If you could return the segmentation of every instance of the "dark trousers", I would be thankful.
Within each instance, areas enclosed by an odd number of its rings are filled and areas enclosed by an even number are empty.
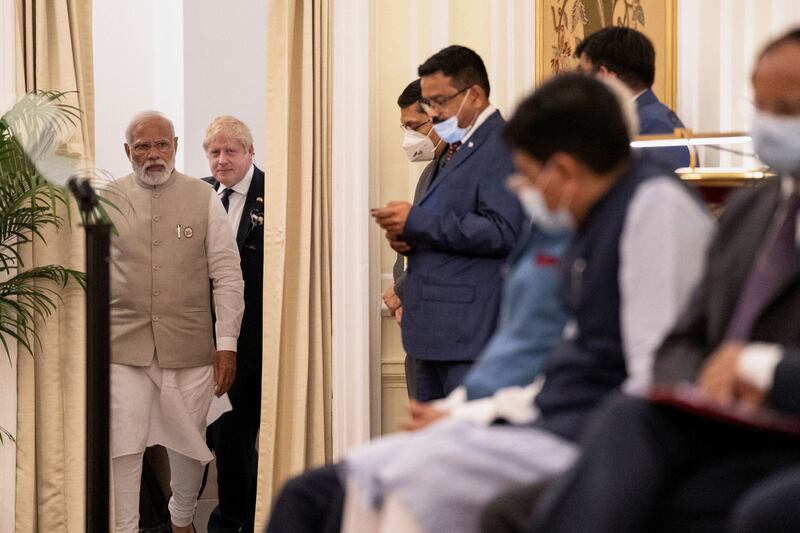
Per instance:
[[[767,477],[800,462],[800,442],[794,439],[709,420],[668,407],[655,405],[641,399],[619,395],[611,399],[595,416],[583,439],[583,454],[575,467],[561,478],[542,496],[531,531],[550,533],[588,531],[597,533],[672,532],[709,532],[726,531],[732,510],[748,491]]]
[[[243,366],[238,368],[236,377],[232,386],[228,392],[233,409],[223,415],[207,429],[207,443],[214,452],[216,460],[219,503],[209,518],[208,533],[252,532],[254,523],[258,458],[256,444],[260,420],[261,398],[261,369],[247,369]]]
[[[289,480],[285,483],[273,507],[266,533],[336,533],[340,531],[344,502],[345,491],[338,474],[338,465],[330,465],[311,470]]]
[[[536,503],[548,486],[550,480],[538,482],[513,489],[502,494],[490,502],[484,509],[481,515],[480,529],[481,533],[519,533],[525,530],[526,526],[530,521]]]
[[[760,482],[749,490],[737,503],[731,518],[731,533],[790,533],[800,531],[800,510],[797,505],[800,500],[800,465],[777,472]]]
[[[422,360],[408,356],[406,360],[406,370],[410,396],[420,402],[428,402],[443,398],[448,395],[463,382],[464,377],[472,365],[474,361],[434,361]]]

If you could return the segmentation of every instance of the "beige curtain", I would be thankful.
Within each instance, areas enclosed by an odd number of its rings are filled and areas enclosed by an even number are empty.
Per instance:
[[[331,96],[330,49],[331,0],[273,0],[269,2],[267,31],[268,46],[265,218],[264,352],[263,388],[256,529],[263,528],[273,498],[286,478],[312,465],[321,464],[331,458],[331,262],[330,258]]]
[[[53,315],[38,322],[36,327],[41,341],[32,355],[20,349],[18,360],[18,385],[16,499],[16,531],[20,533],[45,532],[79,532],[85,530],[84,502],[85,434],[85,384],[84,299],[82,290],[74,286],[62,292],[63,300]],[[82,152],[90,160],[93,154],[92,0],[16,0],[17,34],[17,87],[19,95],[32,90],[79,91],[66,100],[83,111],[83,119],[70,142],[69,150]],[[77,214],[72,212],[72,227],[45,231],[46,243],[38,242],[21,250],[27,267],[56,263],[83,270],[84,261],[83,232],[77,225]]]

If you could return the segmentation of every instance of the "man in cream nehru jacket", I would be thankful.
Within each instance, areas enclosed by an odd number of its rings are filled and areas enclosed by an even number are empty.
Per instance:
[[[116,181],[119,211],[110,210],[117,233],[111,243],[111,431],[116,533],[138,533],[140,484],[143,454],[147,446],[162,444],[167,450],[170,466],[172,495],[169,506],[173,532],[191,532],[194,512],[205,465],[213,458],[205,442],[206,418],[214,395],[224,395],[235,377],[237,341],[243,312],[243,284],[236,242],[227,222],[227,214],[209,184],[174,171],[177,143],[172,122],[159,113],[148,111],[135,116],[126,130],[125,150],[134,172]],[[216,347],[212,329],[212,292],[216,318]]]

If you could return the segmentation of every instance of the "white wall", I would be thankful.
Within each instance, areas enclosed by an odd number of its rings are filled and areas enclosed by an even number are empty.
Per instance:
[[[771,39],[800,24],[800,2],[792,0],[680,0],[678,15],[678,101],[677,112],[686,125],[698,132],[747,131],[749,124],[752,96],[750,76],[757,53]],[[759,164],[752,159],[706,149],[701,155],[701,163],[706,166],[754,165]],[[752,151],[750,145],[737,145],[730,148]]]
[[[236,116],[249,126],[254,136],[256,165],[263,161],[266,105],[266,38],[265,31],[267,2],[260,0],[240,0],[225,2],[217,0],[189,0],[184,11],[184,96],[185,114],[183,150],[185,161],[184,169],[191,175],[208,176],[208,164],[201,146],[206,127],[214,117],[225,114]]]
[[[257,162],[264,145],[266,49],[264,29],[266,18],[266,3],[260,0],[240,0],[224,3],[213,0],[141,0],[135,2],[94,2],[94,52],[96,151],[97,166],[119,176],[131,171],[123,149],[125,127],[133,115],[142,110],[155,109],[164,113],[174,122],[179,140],[176,167],[190,175],[201,177],[209,174],[201,143],[205,129],[212,118],[221,114],[232,114],[246,122],[253,131]]]
[[[167,68],[164,63],[176,63],[175,57],[181,55],[180,44],[182,40],[174,37],[182,29],[180,4],[179,0],[140,0],[136,2],[93,2],[93,40],[95,95],[95,149],[97,166],[119,176],[130,172],[131,168],[123,149],[124,131],[131,118],[140,111],[154,109],[161,111],[174,121],[177,135],[182,138],[182,110],[181,99],[174,96],[176,90],[182,86],[182,70],[178,68]],[[176,166],[182,168],[180,149]],[[157,26],[161,30],[174,29],[166,34],[156,31]]]

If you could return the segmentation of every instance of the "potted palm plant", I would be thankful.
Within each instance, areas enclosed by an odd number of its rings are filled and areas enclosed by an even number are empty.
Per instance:
[[[25,96],[0,118],[0,343],[10,361],[10,343],[16,343],[21,352],[33,353],[33,345],[38,341],[34,323],[37,318],[49,316],[55,309],[59,298],[59,290],[73,282],[85,287],[85,276],[82,272],[56,264],[37,266],[27,265],[19,251],[20,246],[39,240],[44,241],[44,229],[61,227],[70,220],[70,200],[66,189],[51,180],[57,174],[74,175],[75,161],[64,149],[64,141],[80,120],[80,110],[63,102],[66,94],[59,92],[35,92]],[[14,437],[5,429],[0,427],[0,444]]]

